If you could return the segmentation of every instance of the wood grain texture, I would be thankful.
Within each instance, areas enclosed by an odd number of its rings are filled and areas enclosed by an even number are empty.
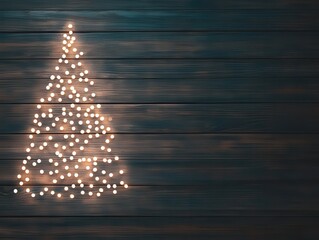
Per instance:
[[[201,10],[214,9],[275,9],[312,9],[316,8],[316,0],[310,0],[305,1],[301,0],[292,0],[288,1],[284,0],[270,0],[265,2],[261,0],[253,1],[245,0],[241,1],[231,0],[217,1],[219,0],[164,0],[160,1],[144,0],[140,0],[134,1],[134,5],[130,0],[115,1],[93,0],[89,2],[85,0],[67,0],[69,1],[57,0],[52,2],[37,0],[30,0],[27,2],[23,0],[1,0],[2,10],[8,11],[17,10],[57,10],[61,11],[70,10],[82,11],[93,10],[99,11],[103,10],[116,9],[116,10],[141,9],[149,10],[154,9],[197,9]]]
[[[260,157],[256,159],[249,157],[248,152],[246,160],[235,156],[230,158],[223,157],[222,153],[211,150],[212,154],[216,153],[217,157],[199,157],[191,159],[186,157],[183,158],[174,154],[158,157],[148,154],[148,158],[136,156],[125,156],[121,161],[122,168],[125,169],[130,185],[135,186],[156,186],[160,185],[169,186],[179,185],[196,186],[203,185],[209,187],[217,183],[221,184],[223,182],[231,184],[232,182],[269,183],[281,182],[293,184],[298,182],[307,184],[312,181],[319,182],[318,174],[319,166],[315,159],[307,157],[295,157],[291,156],[287,157],[282,156],[284,151],[288,155],[288,150],[281,149],[276,152],[267,153],[267,157]],[[0,182],[2,186],[15,186],[17,183],[17,174],[22,164],[22,159],[0,159]],[[49,180],[37,174],[33,174],[30,183],[32,185],[50,185]],[[41,166],[33,169],[37,171],[41,169],[49,169],[48,164],[41,164]],[[251,151],[253,155],[258,155],[256,146],[252,146]],[[73,183],[65,179],[64,184],[70,185]]]
[[[161,218],[152,217],[148,217],[144,219],[139,218],[109,217],[89,217],[83,218],[69,217],[65,218],[61,217],[49,218],[51,217],[31,218],[33,217],[0,219],[4,237],[27,237],[34,238],[39,236],[43,236],[43,228],[47,228],[46,235],[49,235],[53,239],[64,237],[80,239],[87,239],[93,236],[97,239],[105,239],[105,237],[109,237],[113,239],[121,239],[125,238],[136,239],[148,238],[157,239],[192,239],[196,238],[205,239],[219,238],[244,240],[249,239],[278,239],[287,240],[306,237],[310,239],[318,234],[318,220],[314,217],[259,217],[255,218],[247,217],[219,217],[211,219],[206,217],[178,218],[174,218],[170,216]],[[269,226],[269,222],[274,223]],[[17,228],[12,227],[17,225]]]
[[[122,59],[125,58],[158,58],[162,59],[173,58],[260,58],[318,58],[319,46],[316,44],[319,40],[319,34],[312,32],[297,33],[293,32],[230,32],[226,33],[210,32],[181,32],[177,34],[173,32],[121,32],[105,33],[102,32],[98,33],[76,33],[78,48],[85,52],[85,59],[90,58]],[[61,43],[63,38],[62,34],[52,33],[0,33],[0,53],[1,59],[38,59],[36,58],[47,59],[58,58],[62,55],[60,50],[54,51]]]
[[[107,78],[91,79],[95,81],[95,91],[97,95],[96,102],[104,103],[113,108],[112,104],[119,103],[132,103],[149,104],[154,103],[165,104],[185,104],[189,103],[198,104],[212,104],[225,103],[234,104],[251,103],[249,104],[259,103],[263,104],[272,103],[313,103],[319,102],[319,83],[315,77],[253,77],[213,77],[189,78],[121,78]],[[7,105],[19,103],[21,104],[38,103],[42,92],[48,82],[49,77],[44,77],[37,79],[23,78],[18,76],[14,78],[6,78],[0,79],[0,104],[8,104],[3,106],[8,112],[8,116],[10,119],[13,106]],[[26,84],[35,91],[30,91],[30,89],[25,87]],[[224,105],[225,109],[229,109],[230,106]],[[254,108],[259,108],[256,104]]]
[[[145,11],[141,10],[131,11],[60,11],[0,11],[0,18],[3,22],[0,26],[0,32],[64,32],[68,29],[63,28],[68,22],[72,22],[76,23],[75,31],[82,32],[100,32],[109,31],[113,32],[124,31],[146,31],[150,32],[159,31],[166,31],[177,32],[184,31],[188,32],[199,31],[289,31],[295,32],[298,31],[317,31],[318,27],[317,10],[294,10],[290,11],[280,10],[217,10],[213,11],[185,10],[152,10]]]
[[[75,0],[42,1],[2,0],[0,6],[0,238],[61,239],[69,238],[80,239],[227,239],[317,239],[319,214],[318,199],[319,114],[318,51],[319,4],[314,0],[225,1],[211,0],[139,0],[135,1]],[[90,72],[89,77],[95,81],[96,102],[102,104],[102,112],[113,117],[111,124],[115,137],[111,150],[120,155],[120,162],[130,187],[114,196],[109,192],[99,198],[57,199],[49,197],[31,199],[26,193],[12,194],[17,185],[16,176],[26,155],[27,139],[36,105],[45,94],[44,89],[61,53],[61,36],[70,21],[75,24],[78,47],[85,52],[83,62]],[[29,186],[33,188],[54,187],[49,181],[33,173]],[[89,149],[98,157],[104,155],[97,144],[90,144]],[[43,159],[53,156],[48,147],[41,155]],[[58,108],[62,106],[53,102],[52,108]],[[62,134],[54,133],[56,139]]]
[[[274,239],[288,240],[306,237],[310,239],[314,236],[318,235],[318,219],[315,217],[253,217],[222,217],[210,218],[204,217],[178,218],[170,216],[161,218],[153,217],[147,217],[143,218],[133,217],[87,217],[83,218],[71,217],[45,217],[37,218],[29,217],[1,218],[0,223],[4,237],[23,237],[36,238],[40,236],[57,239],[63,237],[81,239],[91,238],[93,236],[97,239],[121,239],[125,238],[136,239],[150,238],[155,239],[192,239],[196,238],[203,239],[210,239],[214,238],[225,239],[252,240],[259,239],[263,240]],[[42,230],[50,226],[46,231]]]
[[[275,77],[287,78],[296,77],[300,78],[307,77],[317,77],[319,73],[317,66],[319,61],[318,59],[230,59],[205,60],[197,59],[168,59],[164,60],[160,59],[137,59],[133,60],[119,59],[115,60],[111,59],[91,59],[88,61],[83,61],[84,65],[92,72],[89,75],[90,78],[172,78],[207,78],[211,77],[218,78],[253,78],[266,77],[270,78]],[[44,78],[48,79],[51,74],[55,72],[54,67],[57,61],[47,60],[33,60],[20,59],[16,60],[0,60],[0,78],[5,79]],[[230,69],[236,69],[236,71],[230,71]]]
[[[124,190],[118,188],[118,194],[114,197],[113,193],[109,191],[104,193],[104,195],[98,198],[93,197],[89,199],[86,197],[78,196],[76,201],[72,201],[68,196],[63,195],[60,199],[50,196],[31,198],[29,193],[13,194],[13,187],[9,186],[1,186],[1,216],[8,216],[96,216],[186,216],[211,216],[244,215],[250,212],[270,212],[267,214],[276,214],[285,215],[281,212],[287,212],[287,215],[300,214],[301,216],[310,215],[318,216],[319,209],[316,199],[318,198],[317,183],[304,182],[284,183],[277,181],[276,184],[264,182],[253,182],[249,183],[236,181],[228,183],[217,183],[206,186],[132,186]],[[43,187],[34,186],[30,188],[36,191],[40,191]],[[52,186],[48,189],[61,189],[61,187]],[[13,203],[15,207],[14,212],[10,207]],[[303,187],[307,183],[307,188]],[[85,205],[85,208],[80,206]]]
[[[123,161],[131,159],[143,160],[162,159],[166,159],[187,160],[191,159],[222,160],[232,160],[237,161],[237,159],[252,161],[258,159],[268,159],[270,166],[280,159],[295,161],[311,161],[316,159],[319,150],[316,147],[319,140],[317,134],[237,134],[231,134],[226,134],[129,134],[117,134],[116,138],[112,147],[115,152],[119,152]],[[1,154],[0,159],[14,159],[21,160],[27,157],[25,150],[26,144],[27,134],[0,134],[0,140],[1,143],[0,148]],[[47,157],[53,154],[44,152],[42,157]],[[104,156],[103,153],[96,152],[97,156]]]
[[[101,108],[101,113],[113,117],[113,122],[111,122],[112,132],[119,133],[224,133],[319,133],[319,128],[317,123],[319,120],[319,116],[316,110],[319,106],[318,103],[308,104],[299,104],[291,105],[287,103],[257,104],[248,103],[236,104],[220,104],[215,104],[103,104]],[[37,124],[32,123],[34,113],[37,112],[36,104],[2,104],[3,113],[1,116],[3,120],[0,129],[0,134],[7,133],[31,133],[31,127],[37,127]],[[69,106],[71,102],[68,104],[61,104],[57,103],[48,105],[55,113],[54,117],[59,116],[58,112],[65,106]],[[47,120],[43,119],[42,131],[50,122],[47,117]],[[51,128],[50,133],[63,133],[57,128]],[[89,104],[77,104],[83,108],[90,106]],[[292,117],[294,121],[288,122]]]

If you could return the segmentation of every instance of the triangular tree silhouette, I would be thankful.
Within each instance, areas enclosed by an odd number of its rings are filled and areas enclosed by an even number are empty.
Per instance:
[[[55,74],[51,75],[44,94],[36,108],[26,150],[27,154],[21,167],[21,171],[17,176],[20,187],[15,189],[13,193],[24,192],[29,193],[32,197],[49,195],[61,198],[74,198],[78,195],[98,196],[110,189],[115,195],[120,187],[127,189],[128,185],[123,181],[123,172],[118,162],[119,157],[113,154],[109,144],[114,139],[114,135],[111,131],[110,125],[111,117],[100,114],[101,104],[94,104],[95,93],[92,89],[95,83],[87,77],[89,73],[80,59],[84,54],[75,47],[76,39],[73,32],[73,25],[68,24],[68,33],[63,34],[63,41],[62,54],[55,69]],[[36,182],[43,183],[43,186],[33,187]]]

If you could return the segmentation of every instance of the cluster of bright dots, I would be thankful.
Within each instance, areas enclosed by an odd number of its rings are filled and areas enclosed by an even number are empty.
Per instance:
[[[26,149],[28,156],[22,161],[21,174],[17,175],[20,187],[32,197],[48,195],[54,195],[59,198],[66,197],[73,199],[77,194],[100,197],[105,190],[111,190],[115,195],[120,187],[128,188],[127,184],[122,180],[116,183],[115,179],[125,174],[123,169],[118,170],[117,163],[120,157],[111,154],[112,150],[108,145],[114,138],[110,126],[105,126],[103,122],[110,122],[113,118],[99,115],[100,104],[89,104],[97,95],[88,88],[94,86],[94,81],[88,79],[88,70],[84,69],[83,64],[80,60],[83,53],[73,46],[76,39],[72,32],[73,25],[68,24],[69,31],[63,35],[62,48],[63,53],[55,69],[59,74],[50,75],[49,83],[46,87],[47,93],[47,98],[41,98],[34,115],[33,124],[29,138],[30,143]],[[31,179],[36,174],[43,176],[46,182],[50,180],[50,185],[36,190],[31,189]],[[95,152],[102,152],[102,156],[95,156]],[[14,189],[14,193],[18,193],[18,189]]]

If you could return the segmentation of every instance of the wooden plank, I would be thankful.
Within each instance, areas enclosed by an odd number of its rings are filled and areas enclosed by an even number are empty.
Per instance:
[[[280,159],[292,161],[312,161],[317,158],[319,151],[317,147],[319,144],[319,137],[315,134],[117,134],[112,145],[114,152],[119,154],[124,164],[126,160],[135,159],[139,160],[174,159],[178,160],[197,159],[219,160],[223,161],[227,159],[235,159],[251,161],[258,159],[270,161],[268,167],[277,167],[276,162]],[[24,134],[0,134],[0,159],[16,159],[21,160],[26,158],[26,154],[25,149],[28,143],[28,137]],[[41,155],[44,159],[52,155],[52,154],[44,151]],[[96,153],[97,158],[105,155],[99,149]],[[91,144],[90,148],[94,149],[96,145]]]
[[[297,78],[293,77],[289,78],[267,77],[245,78],[215,78],[213,76],[210,78],[170,78],[164,79],[141,78],[115,79],[111,78],[97,79],[91,79],[95,81],[94,90],[97,95],[95,102],[106,103],[207,103],[251,103],[255,102],[262,103],[281,103],[285,102],[296,103],[319,102],[319,83],[316,78]],[[45,85],[48,80],[44,78],[40,79],[23,79],[18,77],[16,78],[8,78],[0,79],[0,103],[37,103],[42,96]],[[3,107],[7,109],[9,117],[12,112],[9,106]]]
[[[58,0],[51,2],[36,0],[30,0],[26,2],[22,0],[1,0],[1,10],[7,11],[10,10],[58,10],[62,11],[69,10],[107,10],[111,9],[122,10],[133,9],[131,10],[140,9],[200,9],[204,10],[211,9],[298,9],[302,8],[309,9],[314,9],[317,5],[315,0],[309,0],[305,1],[299,0],[292,0],[288,1],[282,0],[279,1],[271,0],[265,2],[261,0],[255,1],[243,0],[245,1],[227,0],[222,1],[214,0],[198,0],[194,1],[188,0],[163,0],[159,1],[145,0],[136,0],[133,5],[132,2],[128,0],[116,1],[94,0],[88,2],[84,0],[66,0],[68,1]]]
[[[319,103],[313,104],[258,104],[249,103],[245,104],[103,104],[100,113],[113,118],[113,122],[108,123],[114,133],[224,133],[319,133],[319,128],[317,123],[319,120],[319,116],[316,110],[319,106]],[[0,104],[1,113],[0,116],[2,120],[0,128],[0,134],[9,133],[31,133],[30,129],[38,126],[32,122],[35,113],[43,113],[37,110],[36,104]],[[43,109],[53,108],[54,117],[62,117],[62,108],[69,105],[56,103],[57,104],[44,105]],[[50,125],[51,128],[50,133],[63,133],[57,128],[51,127],[52,120],[48,118],[42,119],[43,125],[40,129],[45,133],[45,127]],[[76,104],[82,108],[87,108],[90,104]],[[75,116],[71,119],[78,121]]]
[[[299,212],[300,216],[305,216],[318,215],[319,208],[317,202],[319,197],[317,189],[317,182],[304,182],[284,183],[278,181],[267,183],[264,182],[260,183],[222,182],[207,186],[132,186],[127,189],[118,189],[118,194],[116,195],[107,190],[100,198],[90,197],[79,195],[74,200],[64,195],[60,198],[45,195],[32,198],[29,193],[22,192],[14,195],[12,186],[4,186],[0,187],[1,194],[0,199],[1,216],[110,216],[217,216],[238,215],[245,215],[245,210],[248,213],[253,211],[266,213],[265,215],[281,214],[285,212],[288,216]],[[31,187],[32,191],[38,191],[44,187]],[[60,191],[55,186],[48,189],[54,189]],[[14,212],[10,206],[15,206]],[[85,203],[85,208],[81,207]]]
[[[318,217],[220,217],[216,218],[202,217],[193,217],[189,218],[185,217],[178,218],[170,216],[168,217],[84,217],[43,217],[39,218],[31,217],[0,218],[1,232],[2,236],[6,238],[42,238],[46,237],[51,238],[69,237],[79,239],[86,239],[88,238],[101,239],[109,238],[114,239],[121,239],[125,238],[134,239],[142,239],[152,237],[152,239],[192,239],[196,238],[205,239],[212,239],[216,238],[245,240],[292,239],[298,238],[305,239],[318,236]]]
[[[83,61],[83,65],[90,71],[89,78],[173,78],[177,78],[181,79],[188,78],[233,78],[286,77],[284,78],[296,77],[300,78],[307,77],[318,77],[319,70],[318,66],[318,60],[312,59],[237,59],[204,60],[184,59],[149,59],[145,60],[141,59],[130,60],[120,59],[116,60],[104,59],[91,59],[88,61]],[[0,60],[0,79],[29,79],[27,78],[47,79],[56,72],[54,68],[57,61],[49,60]]]
[[[319,46],[316,44],[319,40],[319,34],[308,32],[303,33],[279,32],[235,32],[223,33],[199,32],[191,33],[183,32],[179,33],[165,32],[116,32],[112,33],[77,33],[77,48],[85,51],[85,58],[176,58],[318,58]],[[16,59],[25,58],[29,59],[38,58],[58,58],[62,55],[59,48],[62,46],[61,40],[63,39],[62,34],[52,33],[2,33],[0,36],[0,53],[1,59]]]
[[[2,216],[41,216],[61,215],[65,216],[100,215],[132,216],[151,215],[171,215],[176,216],[186,215],[215,216],[223,214],[236,214],[235,210],[260,211],[275,215],[277,211],[285,211],[289,214],[295,214],[299,212],[303,214],[316,214],[318,210],[317,201],[318,197],[315,190],[317,186],[317,179],[283,181],[280,177],[276,180],[255,181],[243,180],[228,181],[224,180],[212,182],[208,185],[186,186],[160,186],[161,178],[156,186],[132,186],[127,190],[119,192],[115,199],[109,196],[94,200],[83,199],[76,201],[63,200],[58,201],[48,199],[41,202],[41,207],[36,201],[24,195],[12,195],[13,186],[1,186],[0,208]],[[126,161],[127,156],[137,159],[178,159],[182,161],[186,158],[201,159],[245,159],[258,165],[258,161],[269,159],[263,163],[270,169],[276,169],[280,164],[276,159],[286,159],[287,163],[293,164],[302,159],[303,163],[315,164],[318,154],[317,146],[319,139],[317,135],[260,135],[248,134],[222,135],[214,134],[207,135],[118,135],[116,145],[116,152],[120,153],[123,164],[129,167],[130,160]],[[2,159],[25,157],[21,146],[24,141],[11,135],[2,135],[0,150]],[[85,208],[77,207],[83,201],[87,204]],[[16,207],[14,212],[9,208],[13,203]],[[45,158],[48,154],[44,153],[40,155]],[[52,207],[46,207],[42,204],[47,204]],[[236,213],[242,216],[243,212]],[[174,182],[170,177],[170,183]]]
[[[259,159],[239,159],[235,157],[231,159],[202,159],[198,158],[188,159],[175,159],[174,157],[164,156],[160,159],[153,158],[140,160],[128,157],[121,162],[121,167],[126,173],[125,177],[130,185],[146,186],[153,185],[186,185],[190,186],[205,185],[207,186],[222,182],[238,181],[239,182],[274,182],[278,181],[291,183],[301,181],[318,181],[319,164],[314,160],[307,159],[307,156],[296,158],[292,160],[288,156],[272,160],[263,158]],[[0,159],[0,185],[16,186],[18,183],[17,174],[21,173],[20,169],[23,165],[22,160],[12,159],[10,160]],[[32,168],[35,173],[31,175],[29,184],[36,185],[43,185],[53,183],[48,178],[38,173],[41,168],[47,171],[52,168],[44,159],[43,163]],[[66,179],[59,184],[65,184],[71,186],[73,179]],[[102,162],[98,161],[100,171],[105,168]],[[114,169],[108,165],[107,170]],[[81,174],[85,171],[79,171],[77,173]]]
[[[0,11],[0,17],[1,21],[0,32],[59,32],[66,31],[63,27],[70,22],[74,23],[76,31],[85,32],[110,31],[205,31],[318,31],[318,25],[317,10],[313,9],[303,10],[297,10],[225,10],[200,11],[198,10],[155,10],[151,11],[135,10],[93,11]]]

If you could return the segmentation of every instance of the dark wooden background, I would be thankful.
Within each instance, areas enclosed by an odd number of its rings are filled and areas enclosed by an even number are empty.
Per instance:
[[[0,237],[43,238],[49,239],[69,237],[81,238],[144,239],[319,239],[319,234],[319,79],[319,2],[314,0],[161,0],[110,1],[102,0],[51,0],[1,0],[0,6]],[[112,114],[117,135],[116,148],[128,170],[128,180],[131,187],[115,196],[106,195],[98,199],[58,200],[54,199],[36,200],[22,194],[14,195],[12,191],[16,184],[16,175],[22,159],[33,111],[57,59],[64,25],[70,21],[74,23],[81,48],[86,54],[85,63],[90,66],[92,78],[96,79],[97,101],[103,103],[103,112]]]

